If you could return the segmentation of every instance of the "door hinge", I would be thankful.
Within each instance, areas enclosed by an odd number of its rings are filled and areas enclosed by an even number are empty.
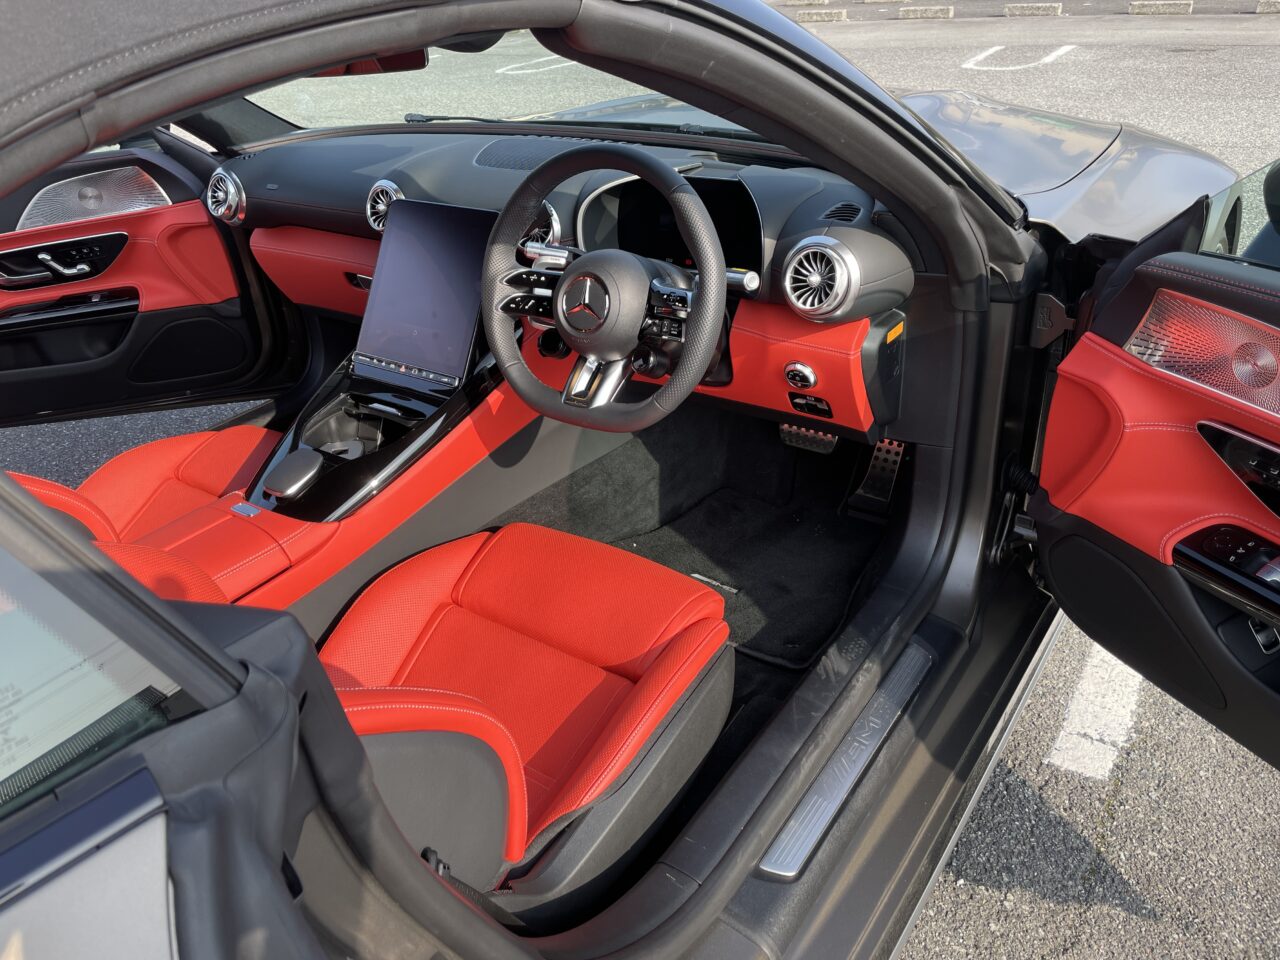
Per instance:
[[[1044,349],[1064,334],[1074,329],[1076,320],[1069,316],[1065,305],[1050,293],[1041,293],[1036,296],[1033,312],[1033,322],[1029,337],[1029,345],[1034,349]]]

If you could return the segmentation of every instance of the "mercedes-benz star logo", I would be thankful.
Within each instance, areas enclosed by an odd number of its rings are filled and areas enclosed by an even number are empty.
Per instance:
[[[599,278],[589,274],[583,274],[574,278],[566,287],[561,298],[561,307],[566,323],[579,333],[589,333],[598,329],[603,325],[609,309],[609,296],[604,284]]]

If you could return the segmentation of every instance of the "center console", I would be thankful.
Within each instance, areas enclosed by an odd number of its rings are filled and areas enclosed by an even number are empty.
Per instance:
[[[404,199],[392,204],[355,353],[323,385],[291,427],[245,495],[251,505],[299,520],[314,522],[340,520],[376,494],[449,432],[500,381],[495,368],[476,365],[481,263],[496,213]]]

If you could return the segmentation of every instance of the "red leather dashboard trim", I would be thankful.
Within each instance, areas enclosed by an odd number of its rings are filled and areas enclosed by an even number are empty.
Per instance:
[[[102,274],[91,278],[18,291],[0,291],[0,310],[47,301],[74,294],[129,286],[138,290],[140,311],[153,311],[193,305],[219,303],[240,295],[228,255],[211,217],[200,201],[192,200],[161,208],[57,226],[16,231],[0,236],[0,251],[116,232],[127,232],[129,241],[113,263]]]
[[[834,423],[867,432],[875,422],[862,373],[861,349],[871,326],[868,319],[825,325],[802,319],[785,305],[744,300],[738,306],[730,333],[730,347],[734,373],[733,381],[725,387],[698,386],[699,392],[795,415],[788,396],[794,390],[784,378],[784,368],[794,360],[810,366],[817,376],[816,388],[803,392],[823,398],[831,405]],[[816,425],[824,421],[811,417]]]
[[[1280,443],[1280,419],[1232,398],[1152,367],[1095,334],[1085,334],[1060,366],[1046,432],[1040,481],[1054,506],[1086,520],[1165,563],[1171,563],[1174,544],[1192,532],[1219,523],[1232,523],[1280,541],[1280,521],[1242,484],[1196,431],[1200,421],[1217,422],[1274,443]]]
[[[734,379],[726,386],[699,385],[696,392],[800,417],[790,404],[789,393],[796,392],[783,377],[786,365],[794,360],[808,365],[817,375],[817,387],[804,393],[825,399],[832,407],[832,420],[806,417],[818,429],[822,423],[834,423],[864,432],[874,426],[874,417],[862,373],[861,349],[870,328],[870,320],[864,319],[836,324],[819,324],[803,320],[785,305],[744,301],[739,304],[730,333],[730,349]],[[536,350],[538,330],[526,328],[524,355],[532,371],[546,384],[561,390],[571,368],[573,359],[557,360],[542,357]]]
[[[251,249],[260,266],[287,297],[296,303],[322,307],[361,317],[367,303],[367,292],[350,284],[347,273],[372,275],[379,251],[379,241],[291,225],[254,230],[250,238]]]

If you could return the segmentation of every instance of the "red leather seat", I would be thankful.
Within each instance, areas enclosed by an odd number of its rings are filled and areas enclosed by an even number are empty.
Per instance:
[[[321,649],[320,657],[358,734],[364,737],[418,731],[462,733],[487,745],[501,764],[507,791],[503,857],[507,865],[520,862],[542,834],[554,832],[615,787],[729,636],[720,596],[696,581],[647,560],[606,545],[536,526],[516,524],[437,547],[395,566],[363,592]],[[461,772],[436,770],[434,780],[454,782]],[[428,838],[437,849],[448,842]]]
[[[95,540],[105,543],[133,543],[156,529],[231,492],[245,488],[280,439],[278,432],[243,424],[222,430],[194,433],[154,441],[121,453],[100,467],[76,489],[34,476],[12,473],[11,477],[47,506],[64,513],[84,526]]]

